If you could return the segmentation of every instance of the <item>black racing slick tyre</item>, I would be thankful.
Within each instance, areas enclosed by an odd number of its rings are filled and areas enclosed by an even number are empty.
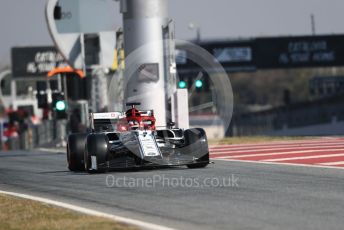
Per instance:
[[[185,139],[185,143],[191,153],[195,155],[198,159],[196,163],[188,164],[187,167],[190,168],[202,168],[206,167],[209,163],[209,151],[206,133],[203,129],[199,128],[195,128],[191,129],[185,130],[184,135]]]
[[[67,155],[68,169],[71,171],[84,171],[84,158],[85,144],[88,133],[80,133],[78,134],[73,134],[69,135],[67,145]]]
[[[108,168],[107,164],[108,160],[109,153],[108,148],[108,139],[106,135],[104,134],[91,134],[87,137],[86,146],[86,150],[84,154],[84,166],[85,170],[89,173],[98,173],[105,172]],[[92,157],[93,159],[94,162],[92,162]]]

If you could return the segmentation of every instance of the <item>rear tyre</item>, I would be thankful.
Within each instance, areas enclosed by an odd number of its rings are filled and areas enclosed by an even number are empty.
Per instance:
[[[67,145],[67,155],[68,169],[71,171],[84,171],[84,157],[83,157],[85,149],[85,144],[88,133],[83,133],[81,134],[73,134],[69,135]]]
[[[186,146],[188,146],[187,149],[199,159],[195,162],[197,163],[189,164],[186,166],[191,169],[198,168],[202,168],[206,167],[209,163],[209,151],[206,133],[203,129],[199,128],[192,128],[194,129],[189,129],[184,132],[185,142]]]
[[[107,164],[109,155],[108,146],[108,139],[106,135],[102,134],[91,134],[87,137],[86,146],[86,150],[84,154],[84,166],[85,170],[89,173],[96,173],[105,172],[108,168]],[[93,159],[93,166],[92,164],[92,157]]]

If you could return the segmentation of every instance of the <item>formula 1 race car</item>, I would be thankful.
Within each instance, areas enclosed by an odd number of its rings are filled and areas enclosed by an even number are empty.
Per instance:
[[[160,129],[156,127],[154,113],[152,110],[146,111],[140,111],[135,108],[140,103],[128,103],[127,106],[132,106],[127,112],[95,113],[90,114],[90,133],[71,134],[68,138],[67,149],[68,168],[72,171],[102,172],[114,169],[145,167],[174,166],[181,166],[185,165],[189,168],[205,168],[209,163],[209,152],[206,134],[204,130],[200,128],[194,128],[185,130],[172,127],[175,125],[172,121],[167,128]]]

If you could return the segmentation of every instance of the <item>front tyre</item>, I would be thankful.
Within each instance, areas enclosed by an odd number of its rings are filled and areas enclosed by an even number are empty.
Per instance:
[[[203,129],[199,128],[192,128],[194,129],[189,129],[184,132],[185,143],[187,147],[188,151],[190,151],[194,156],[198,158],[195,163],[189,164],[186,166],[191,169],[200,168],[205,168],[209,163],[209,151],[207,138],[206,133]]]
[[[78,134],[73,134],[69,135],[67,145],[67,155],[68,169],[71,171],[84,171],[84,158],[85,144],[88,133],[80,133]]]
[[[106,135],[104,134],[91,134],[87,137],[86,146],[86,150],[84,154],[84,166],[85,170],[89,173],[97,173],[106,171],[108,167],[107,165],[109,153],[108,148],[108,139]]]

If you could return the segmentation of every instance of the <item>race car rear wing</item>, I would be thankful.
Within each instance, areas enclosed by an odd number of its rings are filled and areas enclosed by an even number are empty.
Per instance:
[[[90,121],[91,129],[94,130],[95,128],[95,121],[101,122],[102,120],[104,123],[108,123],[110,124],[117,121],[119,119],[125,117],[125,114],[121,112],[109,112],[107,113],[90,113]]]
[[[119,119],[126,117],[126,114],[123,112],[109,112],[105,113],[90,113],[90,125],[92,130],[95,130],[96,126],[109,125],[111,124],[112,125],[116,124]],[[141,116],[144,117],[149,117],[154,116],[154,114],[153,110],[148,110],[144,111],[139,111]]]
[[[91,113],[91,119],[95,120],[100,119],[118,119],[123,117],[125,115],[121,112],[109,112],[107,113]]]

